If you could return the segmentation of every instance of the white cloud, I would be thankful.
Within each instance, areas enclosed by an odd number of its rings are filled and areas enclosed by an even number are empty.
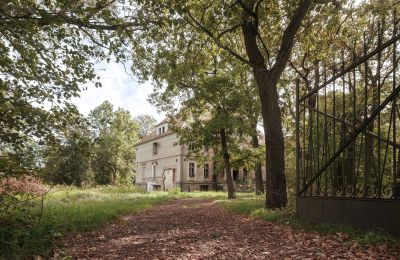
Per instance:
[[[113,107],[120,107],[129,111],[134,116],[145,114],[153,115],[159,122],[164,118],[164,114],[158,114],[155,108],[147,100],[153,89],[150,83],[148,82],[141,84],[132,75],[128,75],[122,64],[110,62],[110,63],[103,62],[96,65],[95,67],[97,74],[101,77],[100,81],[102,84],[102,88],[96,88],[93,83],[86,84],[87,90],[82,91],[79,98],[74,99],[73,102],[82,114],[88,115],[90,111],[102,103],[107,100],[115,106]]]

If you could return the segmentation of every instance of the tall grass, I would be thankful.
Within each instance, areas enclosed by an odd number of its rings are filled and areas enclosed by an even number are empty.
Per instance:
[[[135,188],[129,187],[107,187],[84,189],[57,187],[50,191],[44,198],[43,203],[39,200],[35,202],[35,206],[30,209],[22,209],[16,210],[14,215],[7,219],[0,219],[0,258],[5,259],[25,259],[35,255],[48,256],[54,246],[55,238],[59,237],[72,232],[81,232],[95,229],[102,226],[109,221],[116,219],[122,214],[133,213],[166,201],[172,197],[167,193],[155,193],[147,194]]]

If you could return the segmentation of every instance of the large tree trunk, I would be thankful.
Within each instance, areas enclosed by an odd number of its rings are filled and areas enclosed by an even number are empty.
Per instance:
[[[293,45],[295,36],[312,2],[311,0],[301,0],[282,36],[281,45],[272,69],[267,69],[264,57],[258,46],[257,40],[258,32],[258,18],[256,1],[253,0],[246,3],[241,2],[243,7],[242,31],[246,52],[253,69],[253,73],[255,78],[259,93],[261,104],[264,127],[266,150],[266,171],[267,175],[266,184],[266,207],[273,208],[280,208],[286,206],[287,202],[287,198],[284,157],[284,143],[282,127],[282,122],[279,104],[279,97],[277,89],[278,82],[287,64]]]
[[[250,26],[242,26],[246,46],[246,50],[250,60],[259,67],[252,70],[257,84],[261,103],[262,115],[264,126],[266,153],[266,207],[273,208],[278,208],[285,207],[287,203],[286,181],[285,176],[284,153],[284,143],[282,127],[282,122],[278,100],[279,98],[276,86],[272,80],[270,71],[266,68],[263,57],[257,45],[256,39],[257,33],[250,23]]]
[[[285,207],[287,203],[286,181],[285,176],[284,153],[284,143],[282,127],[282,122],[278,100],[278,95],[276,87],[272,83],[268,76],[259,71],[254,71],[257,83],[259,88],[262,110],[262,114],[264,125],[266,152],[266,207],[275,208]]]
[[[260,194],[264,193],[264,188],[262,174],[262,167],[261,163],[260,163],[256,165],[255,170],[255,183],[256,195],[260,195]],[[252,146],[253,148],[257,148],[259,147],[259,143],[257,134],[256,125],[255,127],[255,131],[253,135],[252,136]]]
[[[230,158],[230,156],[228,150],[227,143],[226,132],[224,128],[220,129],[220,136],[222,149],[224,162],[225,173],[227,186],[228,192],[228,199],[236,198],[234,186],[231,173]]]

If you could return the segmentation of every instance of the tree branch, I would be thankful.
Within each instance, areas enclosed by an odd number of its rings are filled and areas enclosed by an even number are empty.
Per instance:
[[[307,75],[305,75],[298,69],[297,68],[290,59],[289,61],[288,61],[291,67],[295,70],[297,74],[299,74],[302,79],[303,79],[308,86],[309,82],[306,76]]]
[[[242,26],[242,23],[239,23],[235,25],[229,28],[228,28],[220,33],[218,34],[216,38],[218,39],[220,38],[227,33],[233,32],[234,31],[238,28]]]
[[[0,20],[0,24],[4,24],[10,26],[12,26],[14,20],[25,21],[36,21],[37,25],[41,27],[60,23],[73,25],[83,27],[90,29],[111,30],[116,30],[122,28],[141,27],[142,25],[138,22],[130,22],[117,24],[95,23],[87,22],[81,19],[73,17],[69,15],[64,11],[60,11],[51,13],[46,11],[42,9],[38,9],[36,13],[29,10],[24,10],[26,14],[13,16],[7,13],[4,10],[0,9],[0,12],[5,16]],[[46,13],[46,18],[41,17],[36,15],[41,12]],[[93,15],[97,12],[95,12],[90,15]],[[155,21],[149,21],[150,23]]]
[[[245,10],[250,14],[253,14],[251,15],[255,16],[255,13],[252,9],[248,8],[248,6],[240,0],[237,0],[236,3],[237,3]]]
[[[187,13],[187,14],[190,19],[195,23],[195,25],[192,23],[187,19],[185,19],[191,26],[197,29],[199,29],[206,33],[214,42],[217,46],[225,50],[230,54],[243,63],[244,63],[252,67],[254,66],[246,59],[239,54],[237,53],[227,46],[221,43],[219,38],[218,38],[209,30],[194,18],[190,12],[189,10]]]
[[[257,34],[257,36],[259,40],[260,41],[262,46],[265,51],[267,56],[267,61],[270,69],[272,66],[270,58],[270,54],[268,49],[262,38],[260,34]]]
[[[312,3],[312,0],[302,0],[299,4],[294,13],[288,25],[283,34],[280,49],[276,57],[276,61],[272,69],[271,77],[272,81],[276,84],[284,70],[288,61],[292,48],[294,44],[294,40],[295,36],[299,29],[303,20],[307,13]]]

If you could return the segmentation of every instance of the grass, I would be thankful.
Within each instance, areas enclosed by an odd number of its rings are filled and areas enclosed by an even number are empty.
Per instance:
[[[264,204],[264,196],[253,196],[243,197],[236,200],[228,201],[222,201],[221,205],[231,211],[272,222],[288,225],[295,229],[310,232],[316,232],[325,235],[340,233],[347,234],[350,240],[351,241],[366,245],[373,245],[387,243],[397,246],[400,246],[400,240],[394,237],[382,230],[375,229],[367,231],[362,231],[348,226],[329,224],[321,224],[313,223],[301,220],[295,217],[293,204],[288,206],[290,207],[283,209],[265,209]]]
[[[28,209],[21,209],[15,212],[13,217],[6,219],[0,219],[0,259],[24,259],[29,258],[33,255],[49,256],[52,248],[54,248],[56,239],[70,233],[94,230],[113,220],[118,219],[121,215],[138,212],[153,206],[167,201],[172,199],[187,198],[206,198],[221,199],[226,197],[226,193],[204,192],[181,193],[176,191],[168,192],[162,192],[146,193],[134,187],[115,187],[109,186],[105,187],[83,189],[64,187],[58,187],[54,188],[44,197],[42,209],[41,205],[41,201],[35,201],[34,207]]]

